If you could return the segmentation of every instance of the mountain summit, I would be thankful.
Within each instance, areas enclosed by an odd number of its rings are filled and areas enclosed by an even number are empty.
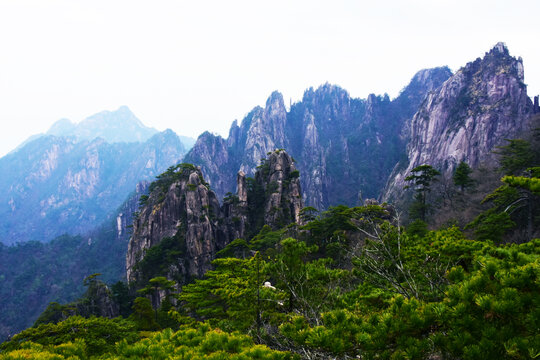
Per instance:
[[[207,133],[202,134],[184,161],[199,165],[212,187],[220,197],[235,190],[234,174],[241,169],[247,176],[253,176],[261,158],[274,149],[284,148],[296,159],[298,168],[303,175],[301,179],[305,204],[321,209],[338,204],[356,205],[360,197],[377,197],[396,163],[405,152],[405,144],[402,133],[406,121],[412,117],[427,94],[436,89],[451,76],[450,69],[444,67],[419,71],[397,99],[391,100],[387,95],[381,96],[371,95],[366,99],[351,98],[347,91],[335,85],[325,84],[316,89],[312,88],[305,91],[302,101],[293,104],[287,113],[281,93],[273,92],[269,97],[264,107],[255,107],[240,123],[233,122],[227,139]]]
[[[450,178],[459,161],[466,161],[471,167],[488,166],[495,166],[497,162],[493,149],[504,143],[504,139],[512,139],[531,129],[531,116],[534,111],[532,102],[527,95],[522,59],[512,57],[504,43],[498,43],[483,57],[470,62],[460,69],[439,88],[429,94],[408,125],[406,135],[408,139],[407,152],[407,160],[401,162],[399,168],[390,178],[388,188],[383,195],[383,200],[390,201],[396,200],[403,195],[404,180],[414,167],[424,164],[429,164],[442,172],[445,177]]]
[[[76,124],[67,119],[62,119],[53,124],[46,135],[65,136],[73,136],[81,140],[92,140],[99,137],[110,143],[123,142],[143,142],[147,140],[158,132],[156,129],[145,126],[131,111],[127,106],[122,106],[114,111],[103,111],[87,118]]]

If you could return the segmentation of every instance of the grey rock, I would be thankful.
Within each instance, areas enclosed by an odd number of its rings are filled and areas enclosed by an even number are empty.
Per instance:
[[[243,119],[240,125],[235,121],[232,125],[227,139],[207,133],[201,135],[192,149],[186,156],[185,161],[201,166],[203,173],[219,197],[234,191],[236,185],[234,175],[240,170],[249,177],[253,177],[261,159],[274,149],[285,148],[297,161],[298,170],[302,173],[303,202],[307,205],[322,209],[339,204],[355,205],[359,203],[359,196],[377,197],[396,163],[405,152],[405,142],[403,131],[407,119],[411,118],[426,95],[441,85],[452,73],[447,67],[420,71],[396,99],[392,101],[386,96],[370,95],[367,100],[351,98],[347,92],[337,86],[326,84],[315,90],[311,88],[305,91],[302,101],[292,104],[290,111],[285,108],[282,95],[276,92],[270,95],[264,108],[256,107]]]
[[[511,57],[504,43],[499,43],[481,59],[477,59],[459,70],[438,89],[427,96],[407,127],[407,160],[398,165],[389,179],[388,185],[382,196],[383,201],[400,201],[408,193],[402,191],[405,184],[404,178],[409,175],[412,169],[423,164],[428,164],[439,170],[445,178],[450,179],[455,168],[459,162],[464,161],[474,168],[482,166],[494,167],[498,164],[494,151],[496,146],[503,145],[505,139],[514,138],[531,129],[532,102],[527,95],[524,79],[522,60]]]
[[[188,164],[183,164],[159,177],[157,181],[150,186],[150,193],[133,224],[133,234],[129,242],[126,263],[127,280],[136,287],[142,287],[152,276],[165,276],[176,281],[179,287],[193,279],[202,277],[211,267],[211,262],[215,257],[217,252],[233,240],[258,232],[264,224],[275,228],[294,222],[301,223],[299,213],[303,206],[299,178],[292,158],[284,150],[275,150],[257,170],[251,188],[248,186],[245,174],[241,170],[237,175],[237,195],[228,194],[220,208],[217,197],[204,180],[201,169]],[[150,249],[160,244],[167,237],[184,250],[171,262],[166,264],[167,268],[164,273],[145,273],[140,264]],[[252,205],[261,203],[261,208]]]

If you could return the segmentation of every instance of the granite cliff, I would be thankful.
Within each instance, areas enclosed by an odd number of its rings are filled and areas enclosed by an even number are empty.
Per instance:
[[[156,276],[165,276],[176,281],[180,286],[188,282],[193,278],[201,278],[211,267],[211,263],[217,252],[233,240],[255,233],[265,224],[275,228],[294,222],[300,223],[299,212],[303,206],[298,173],[290,156],[284,150],[275,150],[259,166],[254,178],[247,178],[241,170],[237,176],[237,195],[227,194],[221,207],[216,195],[205,181],[200,168],[185,163],[170,168],[151,184],[148,197],[143,197],[139,213],[133,224],[133,234],[129,242],[126,260],[127,280],[136,287],[144,286],[149,279]]]
[[[298,170],[302,173],[303,200],[306,204],[322,209],[339,204],[355,205],[365,198],[378,196],[395,164],[405,153],[405,142],[401,135],[406,120],[412,117],[427,94],[441,85],[452,74],[447,67],[419,71],[397,98],[391,101],[388,96],[371,95],[366,99],[351,98],[346,91],[337,86],[326,84],[316,89],[311,88],[305,91],[302,101],[296,103],[287,111],[281,94],[277,92],[271,94],[264,107],[255,107],[240,123],[233,122],[227,139],[207,133],[202,134],[184,160],[199,165],[206,178],[220,197],[234,190],[235,183],[231,175],[240,170],[248,176],[254,176],[257,165],[267,152],[279,148],[285,148],[297,161]]]
[[[407,159],[397,165],[382,196],[384,201],[399,201],[403,196],[404,179],[414,167],[424,164],[429,164],[440,171],[444,177],[451,178],[454,169],[460,161],[464,161],[474,168],[481,166],[493,167],[497,165],[496,156],[493,152],[498,145],[504,145],[504,140],[519,137],[524,133],[531,130],[531,122],[534,106],[527,94],[522,59],[512,57],[503,43],[499,43],[482,58],[469,63],[459,70],[436,90],[428,94],[406,128]]]

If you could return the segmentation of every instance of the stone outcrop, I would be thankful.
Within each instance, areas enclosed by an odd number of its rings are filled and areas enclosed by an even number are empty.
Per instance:
[[[165,238],[170,238],[180,243],[181,261],[173,261],[169,266],[167,275],[182,283],[191,277],[201,277],[210,267],[210,263],[216,252],[227,243],[227,238],[219,227],[218,220],[221,216],[220,204],[215,195],[204,181],[200,170],[190,165],[180,165],[164,174],[150,186],[150,193],[145,205],[141,209],[138,217],[133,224],[133,234],[129,242],[126,263],[127,278],[129,282],[145,281],[144,275],[135,266],[145,257],[147,250],[159,244]]]
[[[243,238],[257,232],[264,225],[269,225],[275,228],[294,222],[300,223],[299,213],[303,206],[298,172],[291,157],[284,150],[277,150],[269,154],[269,158],[262,162],[255,175],[255,179],[248,179],[241,170],[237,175],[237,195],[229,193],[225,198],[221,207],[215,194],[204,180],[201,169],[189,164],[182,164],[170,168],[150,185],[148,198],[142,198],[142,205],[133,224],[133,234],[129,242],[126,263],[127,280],[136,287],[144,286],[151,277],[165,276],[176,281],[180,287],[194,278],[201,278],[211,267],[211,262],[218,251],[237,238]]]
[[[299,172],[296,168],[292,157],[283,150],[276,150],[270,154],[268,158],[260,165],[258,170],[255,175],[255,182],[260,189],[264,191],[262,211],[262,216],[264,223],[276,229],[294,222],[300,224],[301,220],[299,214],[303,207],[303,203],[300,189]]]
[[[443,176],[450,178],[456,165],[461,161],[465,161],[473,168],[480,166],[493,166],[497,165],[496,156],[493,152],[498,145],[504,145],[504,139],[514,138],[529,130],[531,125],[530,121],[533,110],[533,104],[527,95],[522,60],[511,57],[504,43],[499,43],[481,59],[479,58],[462,68],[439,88],[427,96],[407,127],[407,160],[397,166],[382,197],[386,201],[397,201],[403,196],[404,179],[413,168],[426,163],[439,170]]]
[[[439,87],[452,74],[447,67],[419,71],[396,99],[391,101],[387,95],[381,96],[370,95],[367,99],[355,99],[338,86],[326,84],[316,89],[311,88],[305,91],[302,101],[292,104],[288,112],[285,106],[282,95],[277,92],[271,94],[264,107],[255,107],[242,121],[240,125],[234,120],[227,139],[207,133],[202,134],[193,148],[186,156],[185,161],[201,166],[204,175],[220,197],[235,190],[234,174],[240,170],[248,176],[253,176],[261,158],[276,148],[285,148],[297,161],[298,170],[303,174],[301,180],[304,204],[323,209],[331,205],[343,204],[352,205],[361,204],[361,198],[378,196],[395,164],[405,152],[405,143],[402,133],[404,125],[415,113],[427,93]]]

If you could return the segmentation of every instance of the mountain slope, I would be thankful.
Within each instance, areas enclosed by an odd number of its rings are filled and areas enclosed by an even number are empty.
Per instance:
[[[30,240],[47,241],[64,233],[75,234],[82,234],[96,227],[115,209],[119,206],[140,180],[149,180],[172,164],[176,163],[183,157],[185,150],[177,135],[169,130],[155,135],[143,143],[108,143],[101,139],[76,141],[73,137],[44,136],[29,143],[18,151],[7,155],[0,159],[0,171],[3,175],[0,184],[0,241],[6,244]]]
[[[0,302],[2,310],[0,314],[0,342],[12,335],[32,325],[50,302],[71,302],[84,293],[83,278],[95,273],[101,273],[101,280],[111,283],[125,279],[125,254],[130,234],[127,227],[132,224],[132,215],[138,208],[139,197],[148,190],[148,182],[140,182],[129,197],[114,213],[112,217],[84,236],[63,235],[47,243],[33,241],[7,246],[0,243]]]
[[[239,192],[235,195],[228,195],[221,207],[216,195],[204,180],[200,169],[186,163],[170,168],[149,186],[149,195],[142,201],[142,205],[133,223],[133,234],[129,241],[126,259],[126,278],[132,287],[139,288],[146,286],[149,280],[157,276],[165,276],[175,281],[181,287],[196,278],[200,278],[212,267],[211,262],[216,258],[216,253],[235,239],[244,238],[248,239],[259,232],[264,225],[277,229],[295,222],[301,224],[300,211],[303,207],[298,174],[293,159],[284,151],[278,150],[271,153],[257,170],[254,181],[248,184],[243,173],[239,172],[237,178]],[[156,297],[153,299],[155,306],[161,300]]]

